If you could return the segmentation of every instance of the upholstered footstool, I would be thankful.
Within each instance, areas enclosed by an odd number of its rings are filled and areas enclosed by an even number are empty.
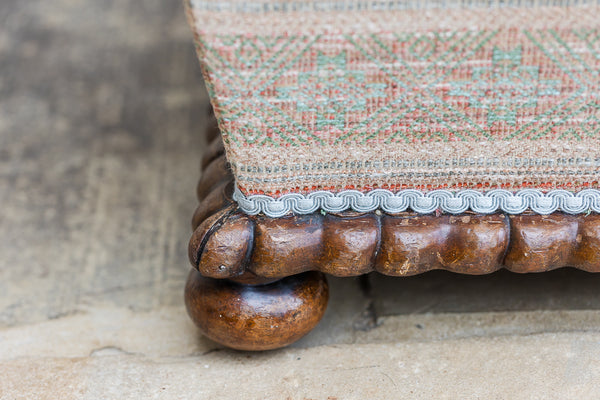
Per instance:
[[[600,3],[595,0],[563,3],[394,0],[390,1],[244,0],[187,0],[186,6],[213,109],[198,194],[200,204],[195,213],[189,254],[193,267],[186,284],[185,299],[190,316],[208,337],[227,346],[247,350],[264,350],[288,345],[309,332],[323,316],[329,295],[325,274],[348,277],[374,272],[401,277],[438,269],[467,274],[487,274],[504,267],[518,273],[541,272],[568,266],[599,273],[600,269]]]

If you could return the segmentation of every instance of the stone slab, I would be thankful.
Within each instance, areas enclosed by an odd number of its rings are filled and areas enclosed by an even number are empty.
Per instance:
[[[189,266],[186,253],[200,156],[204,143],[200,135],[207,100],[180,0],[108,0],[100,2],[77,0],[7,0],[0,2],[0,338],[0,399],[140,399],[299,399],[502,398],[598,398],[600,347],[600,298],[597,294],[599,276],[568,270],[529,276],[500,273],[485,277],[466,277],[436,272],[401,280],[372,275],[361,279],[331,279],[331,303],[323,321],[312,333],[288,349],[257,354],[229,351],[200,336],[184,311],[183,287]]]

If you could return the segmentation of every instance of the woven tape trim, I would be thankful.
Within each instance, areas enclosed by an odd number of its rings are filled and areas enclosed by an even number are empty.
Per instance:
[[[481,214],[488,214],[500,211],[510,214],[519,214],[529,210],[539,214],[548,214],[558,211],[573,214],[592,212],[600,213],[600,189],[588,189],[575,193],[564,190],[554,190],[544,193],[535,189],[525,189],[514,193],[503,189],[481,192],[469,189],[454,192],[446,190],[435,190],[425,193],[411,189],[403,190],[395,193],[384,189],[376,189],[366,193],[350,190],[334,193],[327,191],[317,191],[306,195],[293,193],[284,195],[278,198],[262,195],[245,196],[237,187],[232,197],[238,204],[241,210],[250,215],[263,214],[274,218],[281,217],[289,213],[300,214],[309,214],[320,210],[330,213],[336,213],[348,210],[360,212],[369,212],[380,210],[389,213],[397,213],[409,210],[424,214],[432,213],[437,210],[452,214],[460,214],[469,210]]]

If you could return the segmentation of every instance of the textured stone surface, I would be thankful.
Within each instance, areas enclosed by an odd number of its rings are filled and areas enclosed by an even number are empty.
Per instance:
[[[189,219],[195,204],[193,192],[199,161],[201,110],[206,99],[188,30],[178,1],[86,1],[60,0],[23,2],[8,0],[0,4],[0,191],[2,237],[0,255],[2,274],[0,281],[0,324],[5,326],[54,318],[77,311],[80,305],[93,304],[124,305],[137,310],[148,310],[160,305],[176,305],[182,300],[179,290],[187,273],[185,251],[189,230]]]
[[[437,341],[426,343],[411,343],[401,342],[391,345],[344,345],[311,349],[290,349],[270,353],[242,355],[226,350],[193,357],[169,357],[157,358],[125,353],[115,350],[79,358],[57,358],[19,359],[0,362],[0,367],[5,371],[2,396],[6,398],[20,398],[14,393],[24,393],[29,398],[78,398],[241,399],[390,399],[405,398],[468,399],[487,398],[510,399],[568,399],[595,398],[600,371],[600,334],[590,334],[585,338],[572,334],[545,334],[534,336]],[[24,381],[23,377],[30,377],[25,388],[20,386]]]
[[[0,8],[0,399],[141,398],[178,399],[315,399],[480,398],[594,398],[600,376],[600,276],[567,269],[539,275],[494,274],[475,278],[436,272],[409,278],[330,279],[331,304],[318,328],[289,349],[258,354],[229,351],[198,335],[183,306],[183,287],[189,266],[186,252],[192,213],[197,203],[194,194],[203,143],[199,135],[206,99],[190,36],[179,0],[111,1],[58,0],[1,1]]]

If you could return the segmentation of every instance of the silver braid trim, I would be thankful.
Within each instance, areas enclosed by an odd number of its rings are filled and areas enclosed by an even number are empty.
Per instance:
[[[252,195],[247,197],[236,187],[233,197],[242,211],[250,215],[263,214],[274,218],[281,217],[289,213],[300,214],[309,214],[320,210],[330,213],[336,213],[348,210],[360,212],[368,212],[379,210],[389,213],[397,213],[409,210],[423,214],[433,213],[437,209],[449,214],[459,214],[469,210],[481,214],[488,214],[500,211],[510,214],[520,214],[527,210],[540,214],[548,214],[558,211],[570,214],[576,214],[592,212],[600,213],[600,189],[587,189],[575,193],[564,190],[553,190],[546,193],[535,189],[524,189],[515,193],[501,189],[482,192],[471,190],[450,191],[446,190],[436,190],[425,193],[410,189],[400,191],[395,193],[384,189],[377,189],[364,193],[354,190],[347,190],[336,193],[325,191],[318,191],[305,195],[293,193],[284,195],[278,198],[262,195]]]

